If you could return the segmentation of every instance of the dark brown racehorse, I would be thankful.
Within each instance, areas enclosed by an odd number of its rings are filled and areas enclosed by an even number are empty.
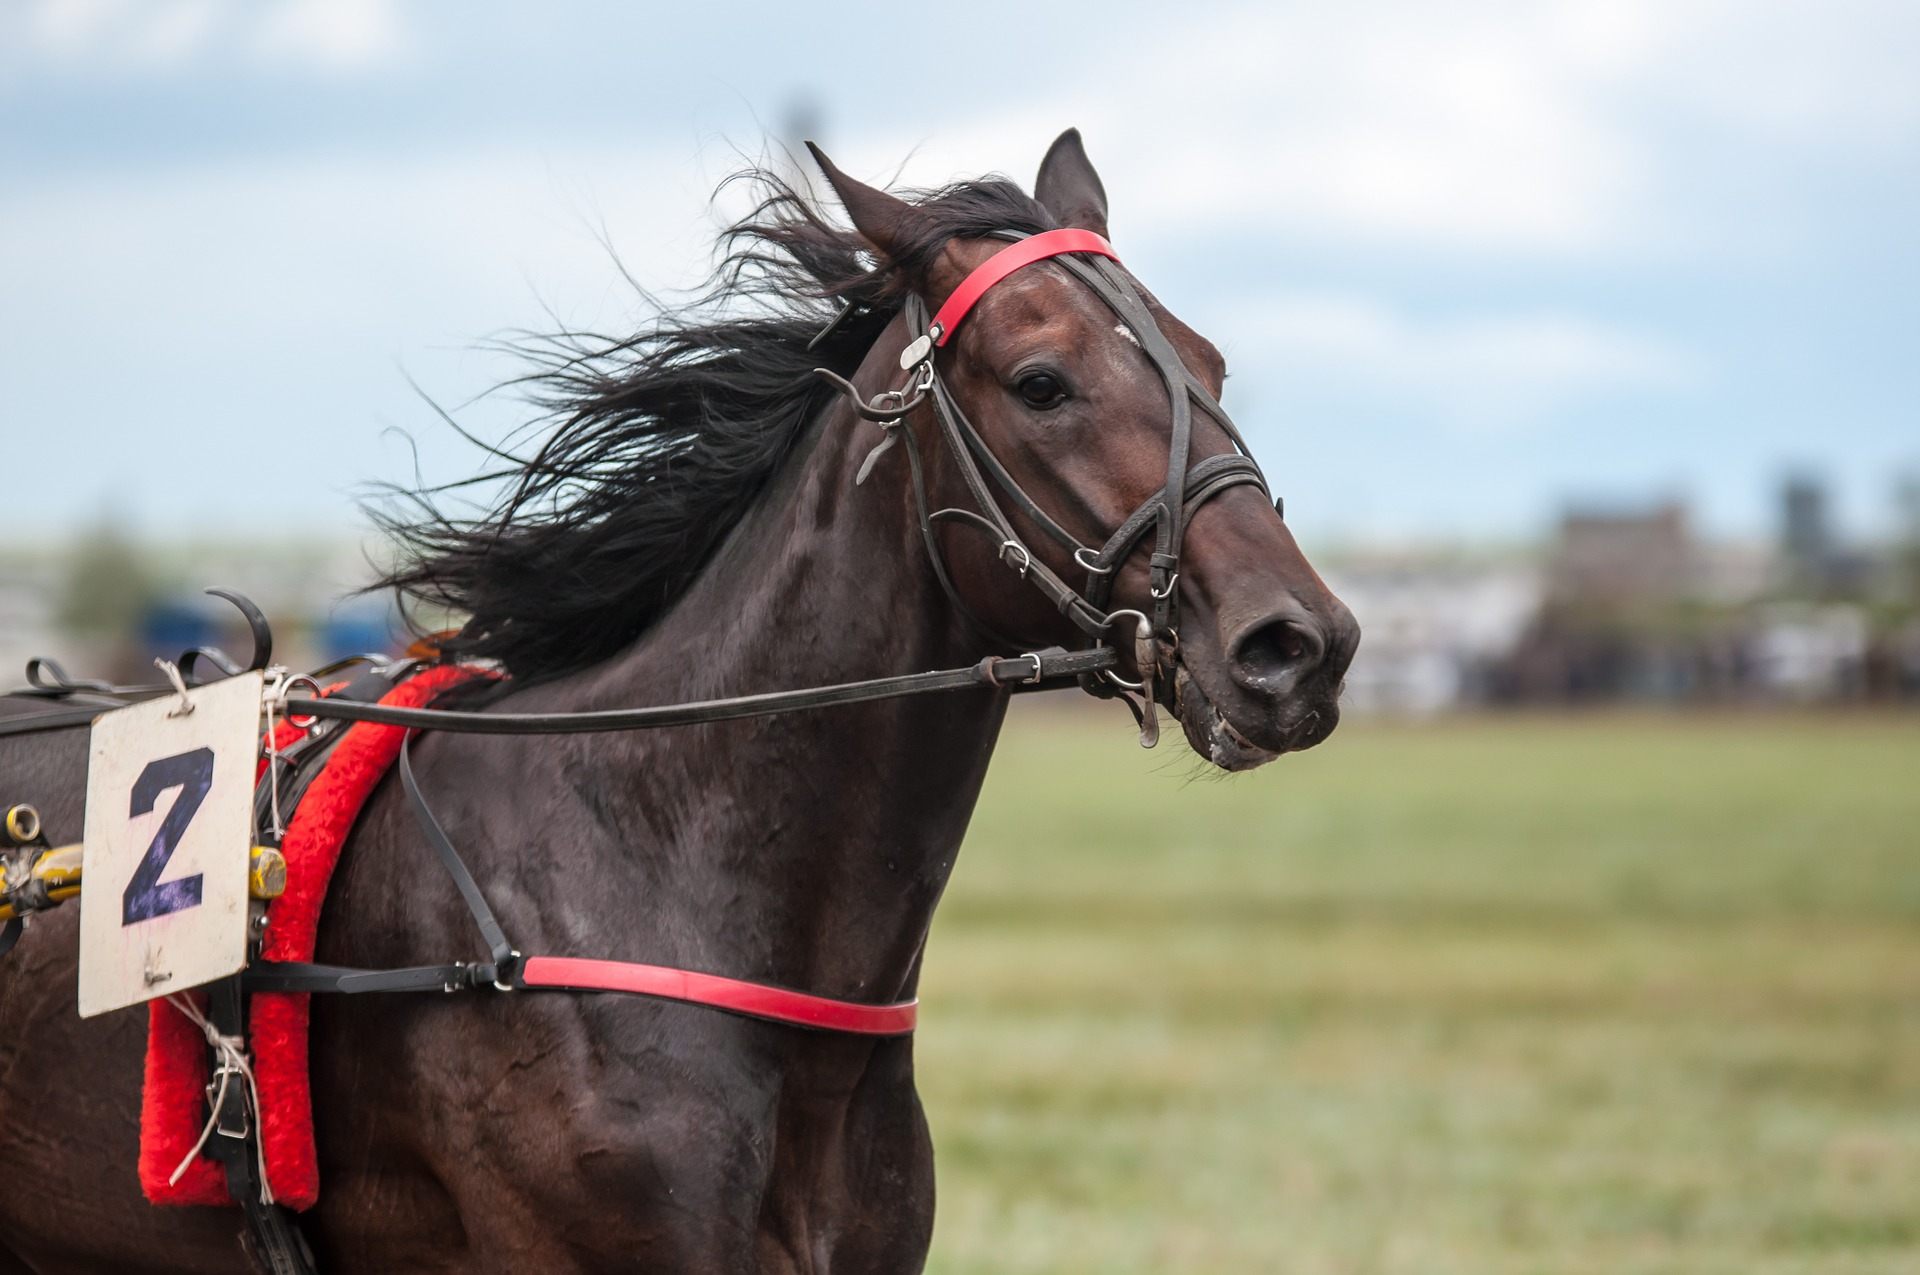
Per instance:
[[[734,234],[714,308],[672,314],[626,341],[570,336],[548,346],[538,386],[560,415],[534,454],[499,454],[513,489],[489,514],[443,519],[425,496],[396,526],[409,553],[391,583],[472,615],[455,651],[499,661],[513,676],[485,705],[531,713],[661,704],[947,667],[1002,653],[939,587],[922,542],[902,447],[854,481],[882,434],[811,370],[825,365],[872,394],[897,385],[909,293],[934,308],[1012,232],[1108,227],[1102,186],[1071,131],[1050,150],[1031,198],[1004,180],[975,180],[906,201],[828,171],[858,233],[842,231],[781,185]],[[934,1218],[932,1147],[913,1083],[911,1038],[855,1038],[757,1022],[693,1006],[615,996],[315,997],[312,1063],[324,1187],[303,1225],[326,1271],[917,1271]],[[532,949],[677,965],[876,1003],[912,995],[929,924],[960,845],[1006,709],[1006,695],[980,689],[644,733],[529,739],[426,733],[414,745],[419,779],[514,938]],[[0,971],[0,1271],[241,1271],[235,1210],[152,1208],[141,1200],[134,1170],[145,1015],[125,1011],[82,1022],[74,1013],[77,908],[42,917]],[[940,373],[996,457],[1044,510],[1094,545],[1167,480],[1169,394],[1132,335],[1073,272],[1050,260],[995,286],[939,357]],[[1257,486],[1227,490],[1192,517],[1178,574],[1179,632],[1158,685],[1196,751],[1226,769],[1245,769],[1326,738],[1358,632]],[[321,928],[319,959],[361,967],[417,963],[472,950],[472,920],[430,858],[390,776],[353,832]],[[939,532],[956,591],[984,626],[1040,644],[1084,641],[983,536],[954,523]],[[0,741],[0,797],[37,803],[56,842],[80,837],[87,734],[77,729]],[[1226,370],[1215,347],[1152,302],[1158,326],[1196,379],[1217,396]],[[969,497],[935,431],[922,430],[928,488],[937,505],[966,506]],[[1148,608],[1145,546],[1116,577],[1111,606]],[[1193,460],[1232,450],[1217,422],[1195,415]],[[1067,578],[1076,567],[1016,514],[1033,552]],[[809,348],[844,302],[844,320]]]

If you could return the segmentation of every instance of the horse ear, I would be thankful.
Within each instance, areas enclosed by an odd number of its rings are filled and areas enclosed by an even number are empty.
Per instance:
[[[914,206],[880,189],[864,184],[841,171],[814,142],[807,141],[807,147],[848,214],[856,230],[883,256],[894,259],[898,248],[913,241],[908,232],[921,215]]]
[[[1064,226],[1090,230],[1105,237],[1108,233],[1106,193],[1099,177],[1087,157],[1078,128],[1069,128],[1052,143],[1041,164],[1035,185],[1035,196],[1038,202]]]

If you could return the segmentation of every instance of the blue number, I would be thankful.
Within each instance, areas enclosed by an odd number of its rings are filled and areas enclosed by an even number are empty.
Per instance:
[[[123,927],[200,905],[203,895],[203,873],[165,882],[159,880],[187,827],[208,794],[212,784],[215,754],[210,748],[203,748],[157,760],[146,766],[132,787],[129,817],[140,817],[153,809],[161,793],[176,786],[182,790],[154,836],[123,895]]]

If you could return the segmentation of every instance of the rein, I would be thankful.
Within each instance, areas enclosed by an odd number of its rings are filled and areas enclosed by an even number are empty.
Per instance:
[[[971,666],[819,687],[643,708],[537,714],[482,712],[400,707],[304,696],[288,696],[285,711],[295,716],[371,722],[385,725],[478,734],[519,735],[605,733],[710,723],[942,691],[985,688],[1010,688],[1017,691],[1059,689],[1057,682],[1112,670],[1118,658],[1110,648],[1100,647],[1071,652],[1055,647],[1014,657],[989,657]]]

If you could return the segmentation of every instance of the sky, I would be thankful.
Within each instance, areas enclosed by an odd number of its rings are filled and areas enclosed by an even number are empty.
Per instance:
[[[1783,4],[1655,2],[1182,5],[952,6],[396,3],[391,0],[25,0],[0,7],[0,449],[14,494],[0,538],[56,540],[109,516],[147,536],[355,535],[362,484],[386,478],[465,476],[477,462],[413,387],[491,435],[527,416],[511,398],[478,396],[516,371],[488,342],[518,328],[631,329],[641,311],[607,250],[651,288],[690,288],[707,269],[720,179],[802,129],[858,176],[919,186],[999,170],[1025,183],[1059,130],[1078,125],[1109,192],[1114,243],[1131,269],[1228,355],[1230,407],[1308,544],[1499,542],[1541,536],[1562,508],[1685,499],[1712,535],[1770,535],[1781,476],[1803,468],[1829,481],[1846,530],[1872,536],[1892,526],[1895,481],[1920,465],[1920,8],[1897,0]]]

